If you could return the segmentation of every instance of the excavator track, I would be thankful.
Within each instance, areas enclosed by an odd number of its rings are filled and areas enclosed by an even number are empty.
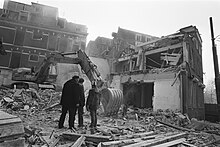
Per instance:
[[[100,91],[101,95],[101,102],[103,106],[104,111],[104,115],[107,116],[112,116],[117,115],[120,108],[122,104],[123,100],[123,93],[120,89],[106,88],[105,88]]]

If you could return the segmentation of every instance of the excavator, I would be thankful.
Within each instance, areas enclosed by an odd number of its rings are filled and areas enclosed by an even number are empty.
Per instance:
[[[17,68],[13,69],[12,76],[12,80],[15,81],[21,81],[19,82],[14,82],[12,88],[15,84],[17,88],[29,88],[29,84],[24,82],[32,82],[38,84],[39,88],[55,88],[53,83],[55,83],[57,76],[56,70],[55,72],[51,72],[55,67],[57,63],[75,64],[79,64],[91,82],[96,82],[97,86],[102,87],[102,84],[104,84],[104,81],[103,81],[99,72],[96,65],[91,62],[91,61],[85,53],[81,50],[77,51],[79,52],[73,53],[65,53],[53,52],[47,56],[46,57],[44,61],[40,64],[39,68],[35,71],[34,72],[34,68]],[[77,57],[67,57],[67,55],[74,55]]]
[[[13,69],[12,74],[12,80],[15,81],[19,81],[12,84],[12,87],[18,87],[29,88],[29,84],[24,82],[30,82],[35,83],[39,85],[39,88],[54,88],[53,84],[56,80],[57,76],[57,74],[50,74],[51,68],[52,68],[58,63],[76,64],[80,65],[83,71],[87,76],[91,83],[96,83],[96,84],[99,89],[102,96],[101,101],[104,110],[104,114],[107,116],[116,115],[122,103],[123,99],[123,95],[121,90],[119,89],[109,88],[104,85],[106,85],[99,72],[96,65],[91,61],[84,51],[80,50],[79,50],[75,53],[64,53],[54,52],[47,56],[38,69],[35,72],[33,69],[25,68],[21,68]],[[70,57],[67,55],[74,55],[74,57]]]

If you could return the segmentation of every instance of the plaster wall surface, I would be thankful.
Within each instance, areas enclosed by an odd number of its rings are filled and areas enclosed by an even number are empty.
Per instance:
[[[162,80],[156,80],[154,83],[154,88],[153,105],[153,110],[155,111],[158,109],[164,109],[162,110],[168,109],[175,110],[179,110],[181,109],[180,92],[180,82],[178,78],[173,86],[171,86],[174,81],[174,79],[164,79]]]

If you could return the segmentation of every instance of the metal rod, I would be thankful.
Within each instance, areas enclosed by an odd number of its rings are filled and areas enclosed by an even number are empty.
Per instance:
[[[212,17],[210,17],[210,21],[211,35],[212,44],[213,58],[214,65],[215,75],[215,86],[216,90],[217,102],[218,111],[219,117],[218,115],[218,120],[220,120],[220,79],[218,60],[216,47],[215,42],[214,33],[213,26]]]
[[[210,17],[210,22],[211,36],[212,44],[213,58],[214,63],[215,77],[219,77],[219,71],[218,60],[216,48],[214,35],[213,26],[212,17]]]

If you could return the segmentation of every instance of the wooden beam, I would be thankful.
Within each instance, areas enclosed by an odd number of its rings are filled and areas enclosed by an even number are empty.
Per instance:
[[[176,44],[164,47],[151,50],[145,52],[145,56],[148,55],[149,55],[161,52],[166,51],[169,49],[173,49],[182,47],[183,46],[182,43],[177,43],[179,44]]]
[[[61,138],[59,135],[57,139],[56,137],[56,140],[48,147],[55,147],[60,140]]]
[[[164,47],[151,50],[145,52],[144,55],[146,55],[144,56],[149,55],[161,52],[166,51],[169,49],[173,49],[183,47],[183,44],[181,43],[179,43],[177,44]],[[128,60],[132,57],[129,56],[127,57],[123,57],[118,59],[119,62]],[[133,60],[133,58],[137,58],[138,55],[136,54],[137,55],[133,55],[132,58]]]
[[[192,132],[194,131],[186,128],[185,128],[173,125],[160,121],[156,119],[156,121],[164,125],[174,128],[178,130],[185,131]]]
[[[188,143],[183,142],[185,143],[181,143],[184,145],[188,147],[199,147]]]
[[[2,142],[1,144],[0,142],[0,147],[24,147],[25,145],[25,139],[23,138],[20,138],[12,140]]]
[[[151,135],[153,136],[148,136],[144,137],[131,139],[132,138],[128,139],[114,141],[104,142],[99,143],[99,145],[97,146],[103,147],[107,147],[118,146],[122,146],[131,144],[140,142],[144,140],[151,140],[156,138],[156,135]]]
[[[183,42],[183,61],[189,62],[189,58],[188,60],[189,56],[189,52],[187,48],[186,42]]]
[[[186,140],[185,138],[181,138],[179,139],[165,143],[154,146],[155,147],[168,147],[181,144],[182,142]]]
[[[85,141],[93,142],[97,144],[101,142],[106,142],[110,140],[111,136],[106,136],[94,135],[84,134],[70,133],[63,133],[62,136],[67,139],[72,140],[76,140],[83,135],[86,137]]]
[[[128,139],[129,138],[136,138],[143,137],[147,136],[156,135],[156,132],[151,131],[147,132],[137,133],[129,135],[124,135],[121,137],[126,138]]]
[[[140,147],[144,146],[145,147],[149,147],[157,145],[163,143],[171,141],[182,138],[186,137],[188,135],[185,133],[180,133],[178,134],[162,138],[158,138],[153,140],[149,140],[140,142],[125,146],[123,147]]]
[[[81,147],[81,146],[85,140],[86,139],[84,135],[83,135],[79,138],[78,138],[76,142],[72,145],[69,146],[71,147]]]

